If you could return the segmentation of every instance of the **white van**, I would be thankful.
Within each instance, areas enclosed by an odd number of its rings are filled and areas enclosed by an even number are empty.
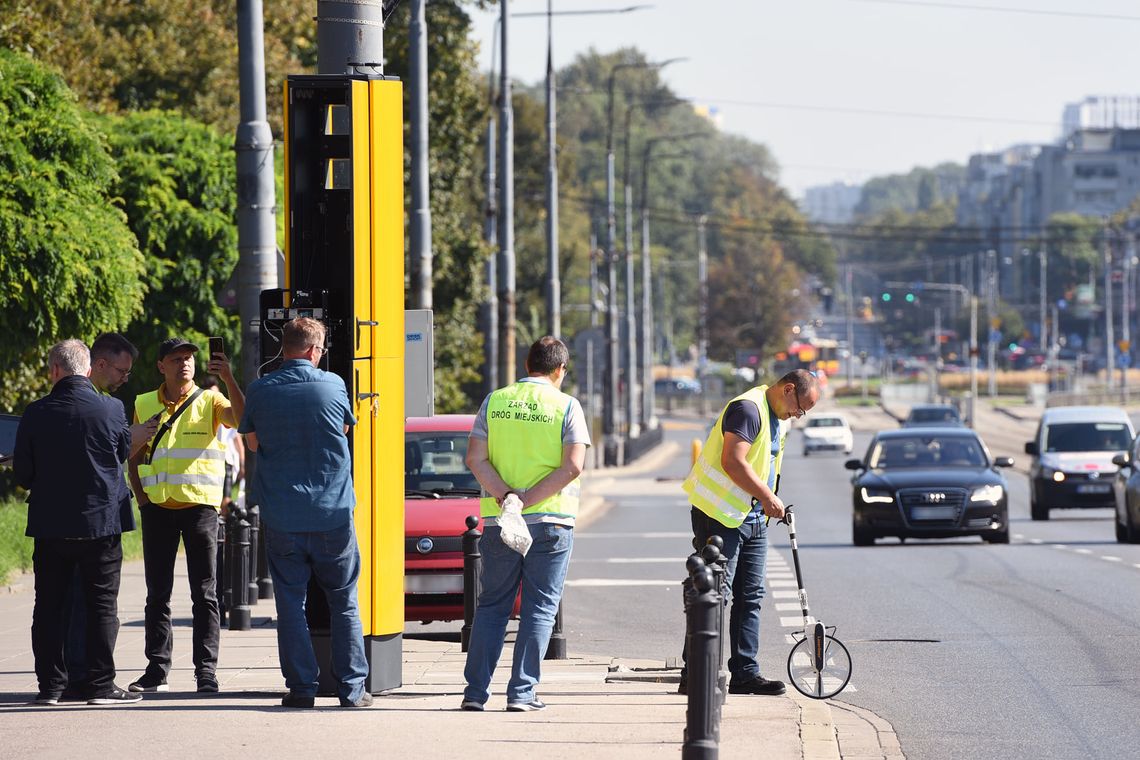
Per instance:
[[[1025,452],[1032,456],[1029,471],[1031,516],[1033,520],[1048,520],[1050,508],[1098,508],[1115,506],[1113,481],[1118,468],[1112,461],[1113,457],[1128,450],[1135,434],[1133,425],[1127,414],[1120,408],[1083,406],[1045,409],[1033,441],[1025,443]]]

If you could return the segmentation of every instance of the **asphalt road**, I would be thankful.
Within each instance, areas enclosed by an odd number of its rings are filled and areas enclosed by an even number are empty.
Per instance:
[[[894,725],[908,758],[1115,758],[1140,756],[1140,577],[1140,547],[1115,544],[1110,510],[1055,511],[1047,524],[1029,520],[1026,476],[1009,470],[1012,544],[988,546],[977,539],[913,541],[882,540],[873,548],[851,546],[849,477],[840,454],[801,458],[798,432],[791,433],[781,497],[796,505],[803,569],[813,613],[838,629],[837,635],[850,649],[854,663],[851,684],[837,699],[872,710]],[[616,480],[606,488],[611,510],[577,533],[565,602],[568,644],[579,651],[664,660],[679,656],[683,631],[679,583],[689,545],[689,509],[678,484],[688,465],[689,440],[704,433],[695,429],[669,431],[684,452],[671,463],[644,477]],[[780,616],[796,618],[796,612],[775,607],[795,600],[769,598],[764,612],[761,661],[765,676],[786,679],[784,663],[790,648]],[[994,454],[1015,454],[1022,434],[1013,423],[994,430]],[[773,551],[791,561],[784,526],[772,527]],[[869,433],[858,433],[856,453],[866,448]]]

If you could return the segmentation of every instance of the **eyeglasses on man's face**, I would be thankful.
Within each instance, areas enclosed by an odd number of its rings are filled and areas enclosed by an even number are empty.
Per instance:
[[[117,366],[109,361],[104,360],[106,365],[115,371],[119,376],[124,381],[130,377],[132,370],[132,366],[128,366],[125,368]]]
[[[808,412],[803,407],[798,394],[794,386],[792,387],[794,398],[795,398],[796,408],[791,414],[796,418],[802,418]]]

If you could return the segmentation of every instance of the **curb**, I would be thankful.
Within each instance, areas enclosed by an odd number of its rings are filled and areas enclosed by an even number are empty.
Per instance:
[[[832,702],[830,706],[840,714],[834,718],[841,757],[847,760],[872,757],[887,760],[905,760],[905,756],[896,733],[889,723],[871,711],[841,702]]]

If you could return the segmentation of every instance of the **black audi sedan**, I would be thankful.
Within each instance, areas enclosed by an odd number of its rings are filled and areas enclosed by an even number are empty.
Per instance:
[[[853,471],[853,543],[857,546],[871,546],[877,538],[888,536],[926,538],[940,538],[977,535],[991,543],[1009,543],[1008,488],[1005,477],[997,468],[1013,466],[1011,457],[992,458],[984,444],[972,429],[942,427],[938,428],[907,428],[879,432],[872,440],[864,458],[847,460],[846,467]]]

